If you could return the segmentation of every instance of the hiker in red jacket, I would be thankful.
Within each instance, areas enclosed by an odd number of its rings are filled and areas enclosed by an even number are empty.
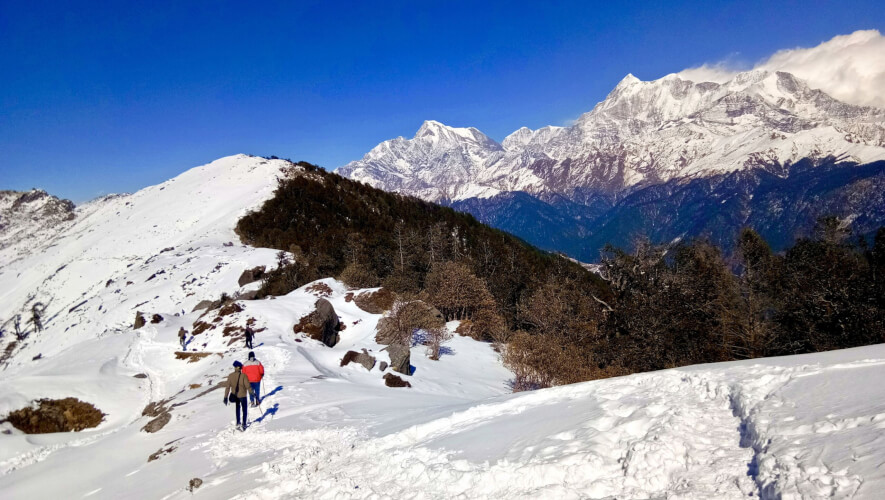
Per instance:
[[[250,394],[251,406],[256,407],[260,402],[260,384],[264,374],[264,367],[256,358],[254,352],[250,351],[248,355],[248,360],[244,365],[242,370],[249,380],[253,392]]]

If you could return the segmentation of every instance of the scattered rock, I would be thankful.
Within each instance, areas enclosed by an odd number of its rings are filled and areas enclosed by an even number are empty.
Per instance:
[[[386,373],[383,377],[385,381],[385,385],[389,387],[404,387],[411,388],[411,384],[398,376],[390,373]]]
[[[151,323],[153,324],[157,324],[163,321],[165,319],[159,314],[154,314],[151,319]]]
[[[150,281],[157,277],[158,276],[166,273],[165,270],[161,270],[151,275],[146,281]]]
[[[38,355],[34,356],[32,359],[32,361],[34,361],[42,359],[42,353],[38,353]]]
[[[238,280],[239,287],[245,286],[247,284],[252,283],[261,279],[264,275],[266,268],[265,266],[257,266],[256,268],[244,270]]]
[[[145,325],[146,321],[142,313],[137,311],[135,320],[134,325],[134,329],[139,329]]]
[[[355,351],[348,351],[343,358],[340,364],[342,367],[347,365],[352,362],[359,364],[368,370],[371,371],[376,362],[376,359],[368,353],[364,347],[362,354]]]
[[[240,294],[237,296],[237,300],[255,300],[258,296],[259,291],[257,290],[252,290]]]
[[[218,313],[218,318],[240,312],[244,310],[242,306],[235,302],[231,302],[220,309]]]
[[[223,330],[222,336],[226,337],[242,333],[245,330],[242,327],[233,325],[227,325]]]
[[[171,419],[171,415],[168,411],[164,411],[163,413],[149,421],[141,430],[142,430],[148,433],[153,433],[157,432],[167,425]]]
[[[156,417],[163,413],[169,410],[165,407],[171,400],[171,398],[155,402],[151,402],[143,409],[142,416]]]
[[[202,479],[198,478],[194,478],[189,481],[188,492],[192,492],[200,487],[203,483]]]
[[[175,446],[171,446],[165,449],[162,448],[150,455],[148,459],[148,463],[149,463],[162,457],[163,455],[170,454],[177,449]]]
[[[386,370],[388,367],[388,363],[384,361],[381,361],[379,364],[379,368],[382,372]]]
[[[193,312],[204,309],[209,310],[219,306],[213,305],[216,303],[210,300],[204,300],[200,302],[192,309],[192,313]]]
[[[398,344],[391,344],[387,349],[390,359],[390,365],[393,370],[406,375],[411,375],[410,356],[410,350],[409,346],[405,346]]]
[[[330,347],[336,345],[339,340],[340,323],[337,315],[331,303],[324,298],[320,298],[315,303],[316,310],[301,319],[293,328],[294,333],[303,333],[312,338],[321,342]]]
[[[327,284],[321,282],[317,282],[310,286],[304,290],[313,294],[318,297],[324,298],[332,295],[333,291]]]
[[[207,330],[215,328],[215,325],[201,321],[196,321],[193,325],[192,335],[195,336],[200,334]]]
[[[181,360],[186,360],[190,363],[196,362],[212,354],[213,353],[192,353],[179,351],[175,351],[175,358]]]
[[[385,288],[382,288],[374,292],[362,292],[353,299],[357,306],[361,309],[372,314],[381,314],[390,309],[395,301],[396,297],[395,293]]]
[[[133,376],[135,378],[142,379],[149,378],[147,377],[149,376],[144,373],[138,373]]]
[[[78,432],[85,429],[96,427],[103,421],[105,414],[99,410],[93,405],[75,398],[58,399],[39,399],[37,408],[27,407],[11,412],[5,420],[16,428],[28,434],[36,434],[60,432]]]

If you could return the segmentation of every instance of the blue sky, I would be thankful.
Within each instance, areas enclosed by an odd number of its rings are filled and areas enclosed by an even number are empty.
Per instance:
[[[429,2],[219,2],[31,2],[0,0],[0,190],[39,188],[81,202],[105,193],[131,191],[168,179],[189,168],[232,153],[274,155],[312,162],[331,169],[358,158],[379,142],[401,135],[411,137],[426,118],[457,126],[475,126],[498,141],[520,126],[561,125],[589,110],[629,72],[646,81],[689,67],[725,59],[748,66],[780,49],[815,45],[839,34],[885,27],[885,12],[880,1],[836,2]]]

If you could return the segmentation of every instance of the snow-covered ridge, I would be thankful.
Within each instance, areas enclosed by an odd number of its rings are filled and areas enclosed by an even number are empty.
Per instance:
[[[248,209],[256,208],[271,195],[276,186],[276,176],[288,163],[282,160],[271,160],[243,155],[238,155],[217,160],[209,164],[192,169],[164,183],[143,189],[133,194],[104,197],[70,211],[74,216],[30,239],[26,255],[4,253],[0,262],[0,321],[5,321],[17,313],[26,313],[35,302],[52,303],[50,312],[64,310],[78,304],[86,291],[105,287],[109,280],[125,283],[133,267],[169,248],[177,249],[238,241],[233,229],[236,222]],[[178,296],[159,298],[168,304],[181,302],[182,309],[206,297],[186,298],[182,293]],[[117,319],[120,323],[132,321],[129,312]],[[125,290],[120,290],[120,299],[128,295]],[[89,328],[82,324],[71,329]],[[97,302],[89,307],[99,308]]]
[[[388,190],[402,192],[434,201],[491,196],[504,191],[523,191],[533,194],[557,193],[569,197],[577,190],[615,194],[639,185],[653,184],[676,178],[704,176],[760,166],[780,171],[782,167],[805,157],[818,158],[833,156],[862,163],[885,159],[885,110],[845,104],[810,86],[790,73],[756,70],[738,74],[725,83],[688,81],[674,74],[646,83],[628,74],[599,105],[568,127],[520,128],[499,144],[474,129],[456,129],[427,121],[412,140],[400,138],[382,143],[361,159],[339,168],[337,173]],[[427,137],[428,123],[437,132]]]

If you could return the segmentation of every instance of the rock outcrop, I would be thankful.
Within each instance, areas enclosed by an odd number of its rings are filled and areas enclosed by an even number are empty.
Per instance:
[[[332,347],[338,343],[341,326],[340,322],[332,304],[324,298],[319,298],[315,304],[316,309],[311,313],[300,320],[293,328],[294,333],[302,333],[315,340],[320,341],[327,346]]]
[[[264,275],[266,268],[265,266],[258,266],[251,269],[244,270],[238,280],[238,283],[240,287],[244,286],[250,283],[260,280]]]

